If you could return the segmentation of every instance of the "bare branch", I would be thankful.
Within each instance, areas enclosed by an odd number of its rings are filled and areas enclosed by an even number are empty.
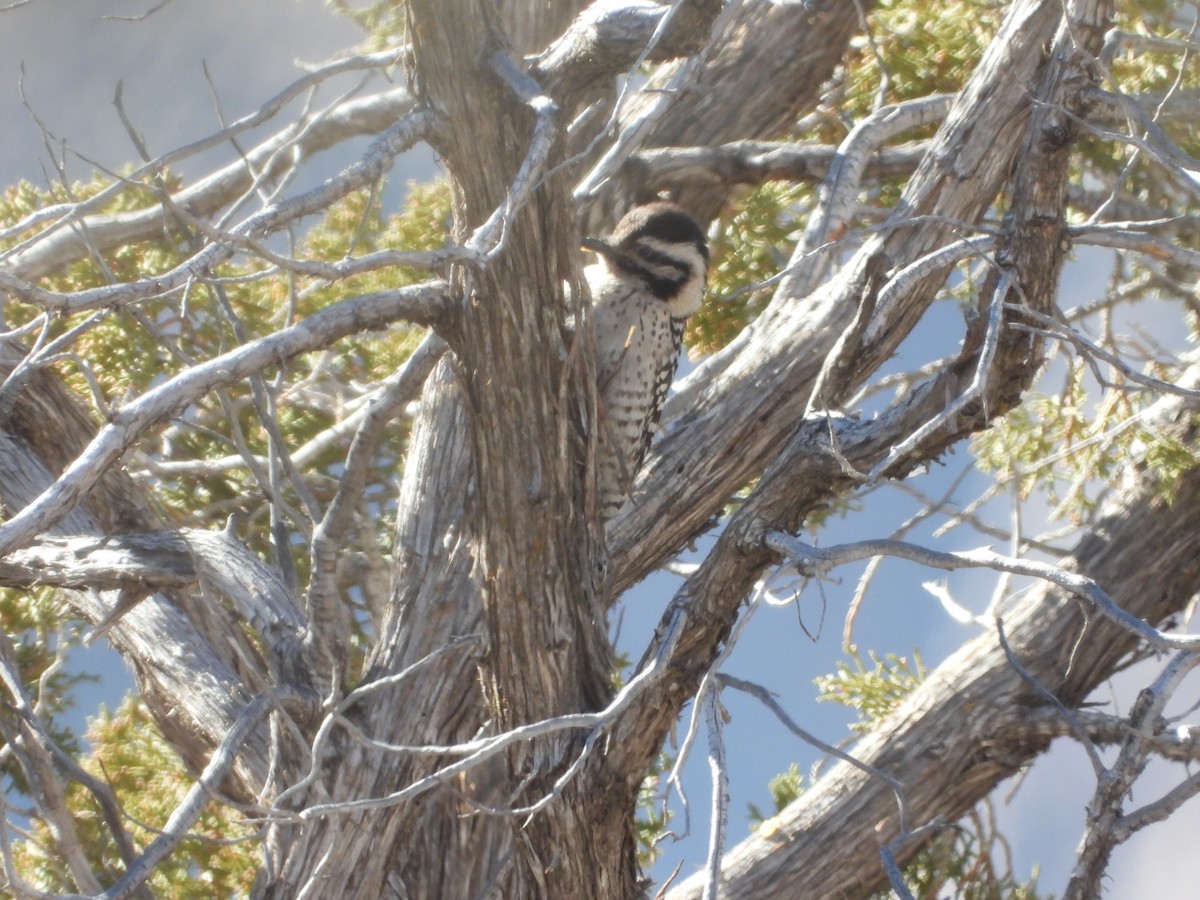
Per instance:
[[[126,535],[112,538],[88,537],[44,537],[35,544],[16,551],[0,561],[0,586],[25,588],[41,585],[52,585],[66,588],[108,590],[135,586],[153,589],[194,584],[196,578],[194,566],[185,542],[170,533],[147,535]]]
[[[536,119],[528,150],[506,193],[505,202],[495,210],[485,223],[477,228],[467,244],[467,248],[492,259],[503,251],[506,245],[507,224],[528,202],[545,168],[558,134],[555,122],[559,111],[557,106],[541,89],[539,85],[517,68],[506,54],[498,53],[491,58],[491,66],[518,98],[534,112]]]
[[[1132,384],[1116,385],[1111,381],[1102,377],[1096,378],[1100,385],[1107,388],[1118,387],[1129,390],[1138,388],[1200,400],[1200,391],[1146,375],[1134,369],[1115,354],[1104,349],[1074,329],[1069,328],[1056,319],[1020,306],[1005,304],[1009,310],[1020,313],[1047,327],[1043,329],[1035,329],[1038,333],[1054,339],[1066,341],[1080,348],[1090,356],[1095,357],[1109,364]],[[1012,323],[1011,328],[1035,330],[1019,323]]]
[[[220,785],[228,776],[239,752],[263,713],[269,708],[270,699],[260,695],[248,703],[213,753],[209,763],[189,792],[168,819],[161,832],[117,883],[100,895],[107,900],[116,900],[129,896],[152,874],[154,867],[180,843]]]
[[[1057,707],[1045,707],[1030,711],[1015,728],[1024,731],[1027,740],[1043,742],[1075,734],[1076,726],[1083,729],[1090,741],[1099,745],[1121,744],[1133,733],[1128,718],[1094,709],[1078,709],[1073,711],[1074,724],[1065,721]],[[1181,725],[1174,728],[1159,729],[1149,734],[1143,733],[1139,736],[1154,754],[1166,760],[1183,763],[1200,762],[1200,730],[1187,725]]]
[[[386,325],[400,318],[431,324],[445,314],[448,303],[443,282],[430,283],[351,298],[321,310],[307,319],[287,329],[182,372],[114,414],[89,445],[88,449],[35,501],[0,526],[0,556],[6,555],[61,519],[119,456],[152,425],[221,385],[233,383],[290,357],[329,345],[343,336]]]
[[[1152,236],[1147,230],[1174,225],[1186,233],[1190,228],[1187,216],[1177,219],[1134,222],[1120,222],[1074,226],[1067,228],[1067,234],[1080,244],[1134,251],[1145,254],[1153,259],[1177,265],[1193,271],[1200,271],[1200,252],[1196,251],[1172,241]]]
[[[882,477],[890,467],[916,450],[926,438],[943,428],[947,428],[966,407],[985,398],[985,390],[998,349],[1006,297],[1010,289],[1010,278],[1006,274],[1001,277],[988,306],[988,319],[977,363],[970,382],[961,394],[948,403],[938,415],[924,422],[916,431],[893,446],[885,458],[872,469],[869,476],[872,480]]]
[[[677,185],[694,187],[703,183],[728,190],[738,185],[757,185],[772,181],[815,183],[826,179],[841,150],[836,146],[785,142],[739,141],[716,146],[682,147],[659,147],[640,150],[625,163],[625,176],[648,184],[648,190],[670,190]],[[927,141],[893,147],[882,147],[868,158],[863,178],[885,178],[911,174],[927,149]]]
[[[1087,810],[1087,822],[1083,840],[1079,848],[1075,867],[1063,897],[1069,900],[1083,900],[1097,895],[1112,850],[1137,830],[1157,820],[1161,814],[1183,802],[1186,797],[1200,790],[1200,779],[1190,778],[1174,792],[1158,802],[1134,812],[1129,819],[1121,815],[1122,807],[1136,780],[1143,771],[1150,748],[1141,736],[1156,733],[1165,706],[1185,676],[1200,664],[1200,653],[1185,651],[1174,655],[1152,685],[1138,694],[1129,715],[1129,732],[1115,763],[1100,774],[1095,792]]]
[[[817,214],[809,219],[802,239],[797,243],[787,268],[787,274],[776,289],[781,297],[804,298],[826,277],[829,267],[829,252],[819,253],[819,249],[841,236],[850,223],[854,204],[860,192],[862,179],[870,161],[884,142],[905,131],[939,121],[945,117],[954,99],[951,95],[937,95],[886,107],[865,118],[855,126],[843,141],[822,187]]]
[[[45,273],[52,254],[65,255],[64,263],[82,256],[80,246],[65,236],[63,230],[111,202],[126,186],[161,174],[165,169],[199,153],[219,145],[269,120],[294,98],[332,76],[345,72],[383,67],[395,61],[398,51],[391,50],[378,54],[341,60],[303,76],[255,111],[208,136],[145,164],[83,203],[58,204],[42,208],[0,232],[0,239],[15,237],[42,223],[53,222],[50,227],[0,257],[8,274],[31,280]],[[381,131],[413,106],[405,91],[393,91],[346,104],[304,127],[290,126],[252,150],[245,160],[230,165],[175,196],[176,203],[200,215],[211,212],[242,191],[250,176],[250,168],[266,173],[283,161],[279,151],[288,146],[305,158],[353,135]],[[148,236],[161,229],[161,211],[154,209],[116,216],[84,218],[82,224],[102,249],[133,240],[138,233]],[[54,240],[46,240],[58,231]]]
[[[673,76],[668,84],[653,95],[638,109],[633,120],[624,123],[614,142],[574,188],[573,198],[580,203],[595,196],[600,188],[648,138],[651,127],[680,93],[684,91],[703,66],[706,55],[702,52],[687,60]],[[670,8],[658,23],[647,47],[647,51],[668,28],[674,18],[691,0],[674,0]],[[724,22],[732,21],[734,11],[741,0],[735,0],[724,5],[713,27],[714,31],[720,30]]]
[[[728,825],[729,783],[722,732],[724,711],[721,707],[718,691],[707,691],[704,699],[705,715],[709,738],[709,762],[712,780],[712,808],[710,818],[710,838],[706,865],[708,876],[705,892],[705,900],[716,900],[720,896],[721,862],[724,850]]]
[[[722,4],[711,0],[675,0],[669,4],[653,2],[613,2],[598,0],[587,7],[570,27],[537,61],[533,75],[547,84],[549,92],[557,98],[570,97],[634,67],[639,60],[659,61],[694,52],[701,45]]]
[[[386,425],[394,419],[402,407],[414,398],[445,349],[444,341],[431,335],[413,353],[402,367],[382,385],[363,412],[359,426],[347,455],[343,477],[334,498],[314,530],[310,547],[311,574],[306,597],[310,625],[325,654],[340,665],[348,629],[344,617],[343,602],[336,583],[337,557],[344,546],[355,506],[361,498],[373,453]]]
[[[785,534],[773,533],[766,537],[767,545],[789,559],[789,564],[810,577],[822,577],[834,567],[877,556],[889,556],[907,559],[939,569],[986,568],[1039,578],[1050,582],[1086,600],[1106,617],[1157,649],[1200,650],[1200,636],[1168,634],[1125,612],[1098,584],[1086,577],[1059,567],[1030,560],[1009,558],[986,549],[958,552],[937,551],[906,542],[872,540],[818,549]]]
[[[232,231],[235,237],[257,239],[274,232],[298,219],[323,209],[334,200],[376,181],[392,164],[396,156],[423,138],[433,123],[429,113],[415,112],[405,117],[378,137],[361,159],[321,185],[299,196],[270,206],[248,217]],[[181,288],[193,279],[206,277],[218,263],[232,256],[237,247],[225,242],[210,245],[171,270],[160,275],[120,284],[68,293],[55,292],[36,287],[6,271],[0,271],[0,286],[14,296],[50,311],[62,313],[122,305],[170,293]]]
[[[0,678],[12,699],[11,704],[21,718],[16,730],[8,722],[0,723],[0,730],[7,744],[21,751],[22,768],[32,787],[39,812],[53,837],[57,851],[62,854],[72,878],[77,885],[90,893],[99,892],[101,886],[84,853],[84,846],[77,831],[74,818],[66,803],[66,791],[51,758],[53,744],[35,713],[16,665],[15,649],[7,633],[0,633]]]
[[[1200,793],[1200,773],[1193,773],[1169,791],[1165,796],[1146,804],[1122,816],[1114,835],[1122,843],[1135,833],[1145,827],[1165,820],[1190,799]]]

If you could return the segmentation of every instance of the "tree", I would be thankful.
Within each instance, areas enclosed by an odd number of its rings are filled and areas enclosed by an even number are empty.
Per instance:
[[[1192,761],[1196,746],[1164,709],[1200,656],[1196,637],[1171,628],[1196,593],[1200,504],[1194,448],[1195,364],[1127,341],[1111,324],[1124,303],[1156,297],[1192,336],[1195,242],[1191,42],[1173,5],[1049,0],[954,4],[951,30],[931,42],[913,24],[937,26],[916,4],[813,2],[540,3],[412,0],[359,10],[383,47],[323,67],[211,138],[93,184],[9,191],[0,281],[8,302],[0,576],[15,590],[4,644],[6,772],[34,803],[38,830],[3,860],[13,893],[147,894],[207,805],[224,834],[251,822],[257,897],[627,897],[639,894],[638,802],[685,707],[707,722],[717,775],[709,868],[667,896],[861,896],[919,881],[947,829],[1060,735],[1074,735],[1094,759],[1097,787],[1068,896],[1094,897],[1113,848],[1139,828],[1170,816],[1200,785],[1188,776],[1166,797],[1126,812],[1130,788],[1151,754]],[[894,555],[937,569],[986,568],[999,578],[986,630],[921,681],[879,701],[880,678],[859,679],[847,702],[872,709],[858,743],[757,833],[725,855],[720,692],[732,687],[778,703],[720,668],[779,567],[811,582],[850,562]],[[677,387],[630,504],[605,530],[595,503],[596,398],[578,239],[605,229],[628,207],[664,193],[713,226],[716,294],[754,283],[693,324],[707,359]],[[54,729],[60,666],[41,637],[56,628],[47,584],[132,664],[143,715],[162,736],[140,755],[183,759],[191,788],[140,847],[106,778],[80,767]],[[1053,498],[1072,529],[1052,537],[995,529],[972,507],[930,500],[923,515],[968,523],[1012,552],[954,552],[882,537],[818,549],[798,536],[869,490],[921,490],[923,471],[971,438],[974,458],[1021,501]],[[336,72],[396,69],[407,85],[309,111],[227,167],[189,186],[169,167],[199,148],[233,140]],[[606,616],[625,591],[719,524],[713,547],[683,581],[636,665],[616,671]],[[446,180],[385,219],[375,194],[398,154],[423,141],[439,154]],[[886,375],[880,371],[942,298],[958,300],[957,347],[935,364]],[[1112,248],[1113,285],[1098,303],[1062,310],[1061,271],[1074,246]],[[1081,709],[1096,686],[1131,660],[1168,657],[1127,716]],[[289,194],[288,181],[313,153],[358,134],[373,137],[363,158],[313,189]],[[399,453],[387,430],[415,402]],[[1056,396],[1035,391],[1055,376],[1067,384]],[[394,505],[379,486],[400,478]],[[1119,745],[1111,765],[1094,748]]]

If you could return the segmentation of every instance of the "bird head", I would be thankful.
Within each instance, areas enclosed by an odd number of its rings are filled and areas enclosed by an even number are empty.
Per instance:
[[[673,317],[684,318],[699,310],[706,286],[708,259],[708,249],[705,234],[695,220],[678,206],[668,202],[655,202],[636,207],[625,215],[608,238],[584,238],[582,245],[600,255],[609,271],[618,278],[640,280],[645,288],[667,304]]]

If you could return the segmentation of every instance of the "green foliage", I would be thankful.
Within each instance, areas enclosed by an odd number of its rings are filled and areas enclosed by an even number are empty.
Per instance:
[[[374,0],[358,6],[352,6],[350,0],[326,0],[328,5],[357,24],[368,33],[362,49],[366,52],[378,51],[397,44],[404,37],[404,4],[391,0]]]
[[[639,862],[643,867],[650,866],[661,854],[657,844],[666,832],[672,814],[662,801],[664,776],[674,764],[674,757],[664,752],[658,755],[639,789],[635,819],[635,828],[638,847],[637,853]]]
[[[835,673],[819,677],[814,681],[818,688],[818,701],[838,703],[854,711],[859,719],[849,727],[856,733],[863,734],[871,730],[912,692],[925,677],[926,670],[918,650],[913,652],[912,659],[891,654],[881,658],[871,650],[868,654],[870,666],[863,658],[857,647],[850,647],[850,658],[839,662]]]
[[[1052,900],[1052,895],[1037,891],[1037,869],[1036,865],[1028,881],[1020,881],[1012,873],[1007,844],[995,830],[988,805],[984,804],[968,818],[965,826],[949,829],[926,845],[904,871],[905,883],[916,898],[956,897],[960,900]],[[873,895],[879,900],[893,897],[894,893],[888,891]]]
[[[724,346],[761,312],[770,296],[770,288],[754,288],[778,273],[788,260],[783,251],[803,228],[803,220],[810,211],[814,194],[810,187],[771,182],[754,190],[741,200],[732,214],[719,220],[711,240],[712,265],[709,278],[710,299],[690,320],[685,338],[694,353],[710,353]]]
[[[1111,70],[1114,82],[1120,86],[1122,93],[1136,100],[1152,112],[1171,93],[1184,96],[1193,95],[1200,86],[1200,68],[1196,64],[1194,52],[1184,54],[1179,46],[1140,38],[1152,34],[1169,40],[1188,41],[1193,39],[1176,3],[1157,0],[1146,2],[1124,1],[1119,4],[1121,29],[1130,36],[1112,61]],[[1125,191],[1139,202],[1158,208],[1194,206],[1171,178],[1164,178],[1162,167],[1136,149],[1131,140],[1121,153],[1103,163],[1100,154],[1088,155],[1107,174],[1123,173]],[[1200,150],[1200,120],[1190,114],[1157,116],[1156,124],[1186,153],[1196,155]],[[1200,237],[1182,230],[1182,237],[1187,246],[1196,247]]]
[[[804,778],[797,765],[793,762],[786,772],[780,774],[771,779],[768,786],[772,801],[772,812],[766,814],[754,803],[749,804],[749,814],[752,826],[757,831],[761,831],[762,826],[791,803],[802,795],[804,788],[803,784]]]
[[[1075,365],[1059,395],[1033,395],[972,442],[977,467],[1000,482],[1017,482],[1022,501],[1040,490],[1051,505],[1051,517],[1078,521],[1094,509],[1102,494],[1133,460],[1157,476],[1160,496],[1171,503],[1178,478],[1198,464],[1194,451],[1174,436],[1146,425],[1139,416],[1155,398],[1152,394],[1111,390],[1104,394],[1093,409],[1089,409],[1084,367]]]
[[[162,826],[193,784],[193,779],[153,724],[148,713],[135,698],[128,698],[114,714],[103,711],[92,722],[86,737],[94,750],[84,767],[116,789],[133,841],[143,847],[158,836],[153,826]],[[257,841],[229,807],[210,802],[189,837],[155,871],[149,882],[156,895],[184,900],[248,895],[258,864]],[[92,795],[78,785],[71,784],[66,798],[79,839],[91,867],[106,887],[115,882],[126,869]],[[28,839],[15,845],[14,856],[19,871],[29,881],[46,892],[68,892],[76,890],[62,853],[58,852],[49,829],[39,821]]]
[[[80,750],[78,738],[61,722],[62,714],[73,708],[73,688],[86,681],[94,681],[96,677],[72,671],[65,665],[72,647],[77,646],[70,623],[66,621],[55,589],[42,588],[26,592],[0,588],[0,627],[12,644],[15,664],[32,702],[57,744],[69,753],[76,753]],[[15,790],[28,794],[29,787],[16,755],[9,753],[0,762],[0,775],[9,777]],[[17,715],[7,690],[0,706],[0,729],[5,734],[16,733]]]
[[[871,110],[878,96],[880,83],[886,77],[889,90],[886,103],[958,90],[996,33],[1010,4],[996,0],[952,0],[939,4],[936,15],[930,15],[929,6],[915,0],[881,0],[868,16],[874,44],[861,40],[846,67],[847,75],[845,108],[857,117]]]

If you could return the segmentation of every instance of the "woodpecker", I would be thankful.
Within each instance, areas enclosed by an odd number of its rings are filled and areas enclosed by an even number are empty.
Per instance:
[[[583,246],[598,253],[599,262],[584,269],[592,298],[592,318],[596,342],[599,409],[598,452],[598,493],[603,521],[610,521],[630,497],[632,484],[649,447],[678,364],[686,319],[700,308],[706,286],[708,249],[704,231],[687,213],[673,203],[657,202],[633,208],[606,239],[585,238]]]

